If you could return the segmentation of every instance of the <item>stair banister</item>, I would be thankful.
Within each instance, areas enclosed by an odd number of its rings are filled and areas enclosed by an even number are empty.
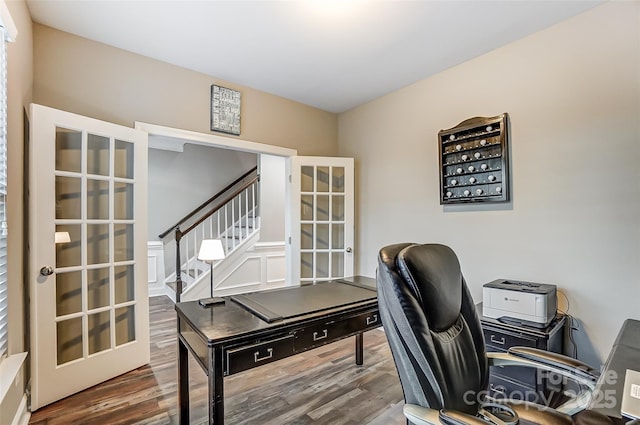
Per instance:
[[[176,245],[176,302],[179,302],[184,288],[184,283],[182,276],[181,240],[187,236],[186,257],[186,271],[191,270],[189,255],[190,235],[193,230],[209,219],[209,232],[213,236],[213,215],[224,208],[224,235],[229,236],[229,226],[231,226],[231,232],[232,249],[243,240],[249,236],[249,231],[244,234],[239,228],[237,238],[240,242],[236,241],[236,198],[245,195],[245,220],[248,224],[248,212],[253,211],[252,228],[256,230],[256,215],[257,209],[256,184],[260,181],[259,174],[226,196],[222,196],[249,175],[258,169],[255,167],[201,205],[182,219],[172,228],[162,233],[159,238],[163,238],[173,231]],[[208,205],[217,200],[218,204],[203,215],[185,229],[181,229],[182,225],[202,211]],[[242,200],[238,198],[237,218],[238,224],[242,226]],[[217,214],[217,228],[218,236],[222,235],[220,223],[221,214]],[[198,235],[193,234],[194,252],[197,252]],[[252,193],[252,210],[249,209],[248,193]],[[228,222],[228,207],[231,207],[231,223]],[[200,271],[193,267],[195,278],[200,275]],[[205,237],[205,228],[202,226],[202,236]]]
[[[240,194],[247,188],[259,181],[259,176],[258,176],[245,184],[224,199],[219,206],[213,209],[208,213],[204,216],[195,222],[185,230],[181,233],[184,235],[188,234],[190,232],[212,215],[216,212],[223,208],[229,201],[233,200],[236,196]]]
[[[212,202],[221,196],[226,192],[253,173],[257,171],[257,166],[248,171],[207,200],[197,207],[192,211],[175,224],[159,235],[159,237],[161,240],[168,235],[174,230],[194,216],[205,208]],[[251,182],[256,181],[253,178]],[[260,177],[255,177],[258,179]]]
[[[180,302],[180,297],[182,293],[181,265],[180,245],[180,241],[182,238],[183,234],[180,229],[179,225],[175,227],[176,258],[176,302]]]

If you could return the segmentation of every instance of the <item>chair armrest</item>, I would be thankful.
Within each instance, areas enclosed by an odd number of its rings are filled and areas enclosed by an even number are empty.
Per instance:
[[[482,420],[481,418],[456,411],[448,410],[437,410],[412,404],[406,404],[403,409],[403,412],[406,418],[411,424],[418,425],[491,425],[487,422]]]
[[[583,363],[574,359],[561,355],[531,348],[517,347],[521,350],[513,350],[513,346],[508,353],[496,352],[488,352],[487,356],[490,366],[527,366],[542,369],[568,377],[579,383],[584,385],[593,390],[595,386],[598,376],[590,372],[591,368],[585,365],[586,371],[579,368],[580,367],[577,363]],[[526,355],[522,350],[529,351]],[[566,362],[560,359],[566,357]],[[573,362],[577,366],[570,366]],[[554,357],[552,361],[552,354]]]
[[[479,417],[463,413],[458,411],[446,410],[441,410],[439,415],[441,424],[446,425],[494,425],[494,422],[488,422]]]
[[[597,376],[589,372],[590,368],[586,366],[587,371],[580,369],[582,363],[568,357],[530,348],[519,347],[513,352],[488,352],[487,357],[490,366],[496,366],[500,367],[509,366],[525,366],[548,371],[567,377],[579,384],[579,391],[573,394],[570,400],[555,409],[557,410],[572,415],[584,409],[589,403],[597,382]]]
[[[516,346],[508,349],[508,353],[518,357],[520,357],[557,368],[565,370],[569,373],[579,375],[587,379],[597,380],[599,376],[598,371],[581,361],[564,355],[534,348]]]
[[[405,404],[403,411],[404,415],[410,423],[417,425],[440,425],[439,412],[438,410],[428,408],[417,405],[411,404]]]

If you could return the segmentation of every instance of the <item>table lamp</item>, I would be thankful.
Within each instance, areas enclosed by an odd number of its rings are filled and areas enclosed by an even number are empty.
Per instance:
[[[210,297],[213,298],[214,287],[213,272],[213,262],[216,260],[220,260],[225,258],[225,254],[224,249],[220,240],[216,239],[204,239],[201,243],[198,255],[198,259],[202,261],[208,262],[210,265]]]

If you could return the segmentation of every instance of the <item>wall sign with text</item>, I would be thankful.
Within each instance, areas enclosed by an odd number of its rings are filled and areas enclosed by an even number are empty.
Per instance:
[[[240,135],[241,101],[241,96],[239,91],[215,85],[211,85],[211,130],[236,135]]]

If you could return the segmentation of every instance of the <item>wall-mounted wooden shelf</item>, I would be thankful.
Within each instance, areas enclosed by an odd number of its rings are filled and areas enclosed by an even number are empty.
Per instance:
[[[508,113],[491,118],[479,117],[467,119],[451,129],[441,130],[438,135],[440,166],[440,204],[460,204],[482,202],[508,202],[510,198],[509,181],[508,146],[509,141],[508,132]]]

